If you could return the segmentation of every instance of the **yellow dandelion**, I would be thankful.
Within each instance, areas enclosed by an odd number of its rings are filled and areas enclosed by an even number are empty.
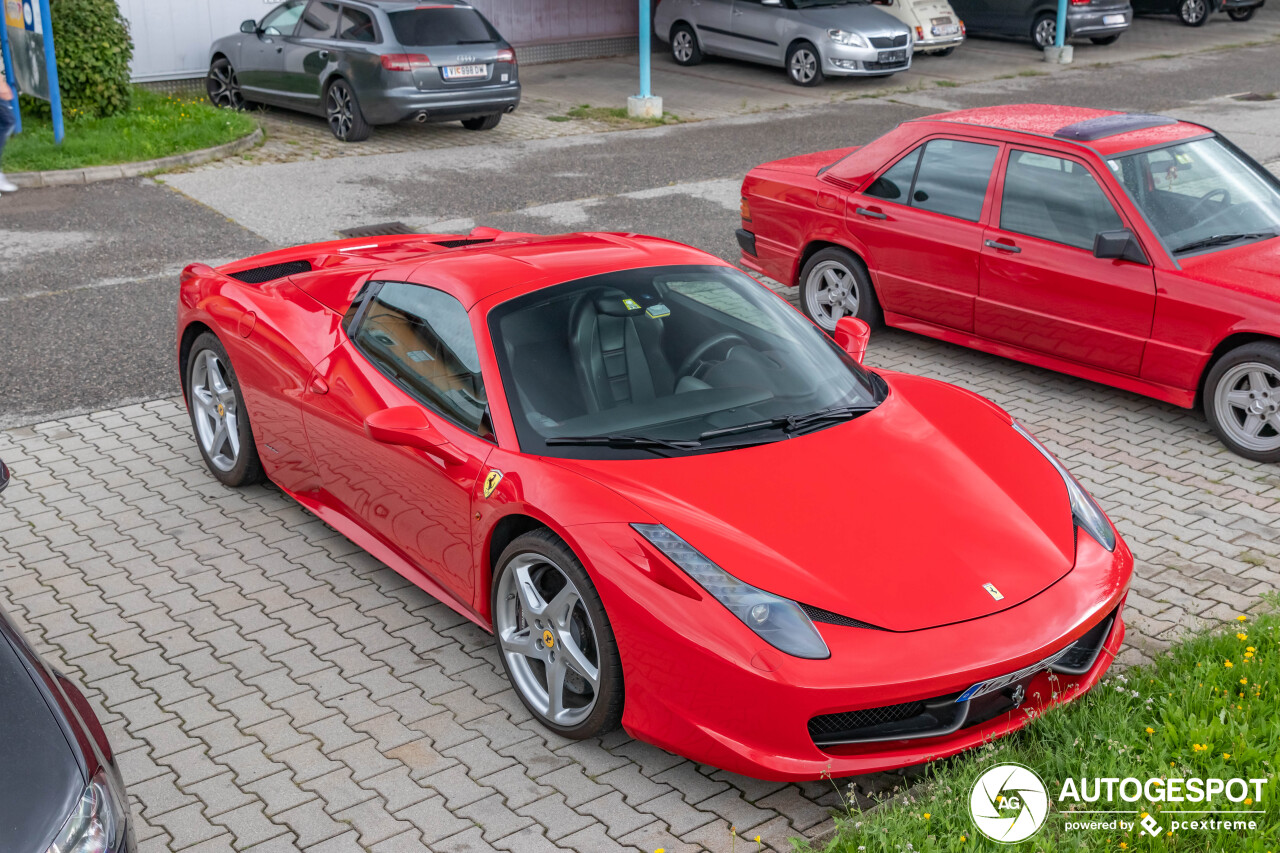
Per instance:
[[[1239,683],[1243,685],[1248,684],[1248,682],[1247,678],[1241,678],[1239,682]]]
[[[1147,727],[1145,732],[1149,735],[1154,734],[1154,729],[1151,727]]]
[[[1242,623],[1247,621],[1247,616],[1243,615],[1239,615],[1237,618],[1237,621]]]
[[[923,819],[928,820],[931,818],[931,814],[927,812],[923,814]]]
[[[1247,646],[1245,651],[1251,653],[1256,651],[1255,647],[1251,646]]]
[[[1236,636],[1237,636],[1238,640],[1243,641],[1247,639],[1247,634],[1242,632],[1238,632]]]
[[[1225,661],[1224,662],[1224,667],[1229,668],[1233,668],[1234,664],[1229,660]]]
[[[1247,798],[1243,801],[1245,805],[1252,805],[1254,800],[1250,797],[1251,798]]]
[[[1231,756],[1230,757],[1230,753],[1223,753],[1223,756],[1224,760],[1229,760]]]
[[[1121,842],[1118,846],[1122,849],[1127,849],[1128,846],[1126,842]]]

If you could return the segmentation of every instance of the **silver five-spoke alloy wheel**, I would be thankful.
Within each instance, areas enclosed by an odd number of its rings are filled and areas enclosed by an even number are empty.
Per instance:
[[[673,55],[678,62],[682,63],[689,63],[693,56],[694,50],[693,35],[688,31],[682,29],[675,33],[672,42],[672,49]]]
[[[823,261],[813,267],[809,274],[804,293],[809,314],[827,331],[833,331],[839,319],[845,316],[856,316],[858,312],[860,295],[858,282],[852,271],[837,261]]]
[[[1268,364],[1256,362],[1244,362],[1229,369],[1216,384],[1214,402],[1222,428],[1234,442],[1250,450],[1262,453],[1280,450],[1280,371]]]
[[[227,379],[228,373],[215,351],[205,349],[198,354],[192,373],[190,400],[198,439],[210,463],[218,470],[228,472],[234,468],[240,455],[240,439],[237,398]]]
[[[1208,13],[1205,0],[1184,0],[1180,9],[1180,16],[1186,23],[1194,26],[1202,22],[1206,17]]]
[[[1056,21],[1050,17],[1043,17],[1036,25],[1034,33],[1034,39],[1037,46],[1043,48],[1054,46],[1056,42]]]
[[[814,51],[808,47],[802,46],[793,51],[789,65],[789,71],[793,79],[800,84],[807,84],[813,81],[818,71],[818,58]]]
[[[544,554],[526,552],[515,555],[502,573],[495,603],[494,626],[514,684],[526,702],[550,723],[567,729],[581,724],[592,713],[600,693],[600,659],[598,639],[580,592],[567,573]]]

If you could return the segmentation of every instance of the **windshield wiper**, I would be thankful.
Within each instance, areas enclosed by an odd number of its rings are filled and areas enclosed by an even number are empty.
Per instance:
[[[587,436],[558,436],[546,438],[544,443],[550,446],[601,446],[613,448],[663,449],[688,450],[701,447],[701,440],[675,440],[639,435],[589,435]]]
[[[825,422],[847,420],[875,409],[874,405],[859,404],[855,405],[835,406],[800,415],[793,414],[735,426],[706,431],[699,435],[699,440],[768,429],[782,429],[789,433],[800,433],[808,428]]]
[[[1173,254],[1179,254],[1198,249],[1222,245],[1240,240],[1251,239],[1269,238],[1277,236],[1277,232],[1273,231],[1253,232],[1215,235],[1187,243],[1173,250]]]

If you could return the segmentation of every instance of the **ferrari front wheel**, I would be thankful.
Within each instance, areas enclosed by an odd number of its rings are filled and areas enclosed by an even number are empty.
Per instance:
[[[493,586],[492,605],[494,636],[508,676],[523,704],[547,727],[565,737],[580,739],[596,736],[615,728],[622,717],[623,683],[619,654],[607,615],[594,586],[578,558],[551,531],[541,530],[518,536],[501,554]]]
[[[240,486],[260,481],[263,473],[252,434],[240,387],[225,348],[214,334],[205,331],[193,344],[187,364],[187,404],[197,444],[208,469],[222,483],[229,486]]]

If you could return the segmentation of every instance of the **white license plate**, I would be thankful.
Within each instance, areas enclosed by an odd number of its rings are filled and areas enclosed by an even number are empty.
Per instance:
[[[882,64],[893,63],[900,63],[906,60],[906,50],[895,50],[893,51],[881,51],[878,55],[878,62]]]
[[[959,26],[954,24],[951,25],[937,26],[932,27],[932,34],[935,36],[949,36],[959,34]]]
[[[447,66],[443,68],[444,76],[445,80],[479,78],[486,77],[489,73],[486,65],[481,64],[479,65]]]
[[[1122,14],[1111,14],[1103,16],[1103,23],[1106,25],[1119,25],[1125,23],[1125,16]]]

